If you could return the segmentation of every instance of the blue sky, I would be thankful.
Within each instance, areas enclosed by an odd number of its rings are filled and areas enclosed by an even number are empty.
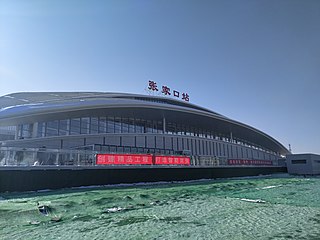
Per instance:
[[[190,95],[190,102],[210,109],[259,129],[274,137],[287,147],[290,143],[294,153],[311,152],[320,154],[320,0],[111,0],[107,1],[97,0],[88,1],[62,0],[31,0],[27,1],[7,0],[0,0],[0,95],[23,91],[90,91],[125,92],[145,94],[149,79],[156,81],[159,86],[165,85]]]

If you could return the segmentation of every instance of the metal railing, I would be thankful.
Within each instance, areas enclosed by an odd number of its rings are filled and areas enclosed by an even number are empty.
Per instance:
[[[28,148],[6,147],[0,147],[0,166],[63,166],[63,165],[70,166],[89,166],[95,165],[95,155],[98,153],[94,151],[80,150],[69,150],[57,149],[35,148]]]
[[[96,151],[90,150],[68,149],[57,149],[35,148],[2,147],[0,147],[0,166],[24,166],[28,167],[35,166],[96,166],[96,154],[102,154],[107,152]],[[229,165],[227,157],[205,156],[190,156],[191,164],[193,166],[225,166]],[[281,166],[280,161],[273,161],[272,165]]]

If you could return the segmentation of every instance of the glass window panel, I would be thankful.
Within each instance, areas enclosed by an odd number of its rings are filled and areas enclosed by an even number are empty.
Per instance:
[[[158,121],[157,124],[157,128],[158,132],[157,130],[158,133],[163,133],[163,122],[162,121]]]
[[[194,127],[190,127],[190,134],[191,136],[195,136],[195,131]]]
[[[87,134],[89,133],[90,119],[89,117],[84,117],[86,118],[81,118],[81,134]]]
[[[4,127],[0,127],[0,141],[5,140],[14,140],[16,131],[15,129],[17,128],[14,126],[2,126]],[[1,161],[1,157],[0,159]]]
[[[129,131],[129,120],[126,118],[122,118],[122,120],[121,118],[122,122],[121,125],[122,123],[121,132],[124,133],[128,133]]]
[[[73,118],[75,119],[71,119],[70,126],[71,130],[71,134],[74,135],[80,134],[80,118]]]
[[[58,130],[59,122],[60,121],[57,120],[53,121],[47,122],[47,125],[46,136],[57,136],[58,134]]]
[[[22,138],[22,130],[23,126],[22,125],[18,125],[18,137],[21,138]]]
[[[129,121],[129,133],[134,133],[135,131],[135,122],[133,118],[130,118]]]
[[[121,118],[120,117],[116,117],[115,119],[114,130],[115,133],[121,133]]]
[[[177,129],[176,130],[178,135],[182,135],[183,134],[182,131],[182,126],[179,124],[177,124]]]
[[[145,132],[144,129],[145,122],[143,120],[139,119],[135,119],[135,129],[136,133],[143,133]]]
[[[105,117],[100,117],[99,120],[99,133],[106,133],[107,131],[107,118]]]
[[[107,128],[107,132],[110,133],[114,133],[115,131],[115,122],[114,117],[108,117]]]
[[[59,123],[59,135],[69,135],[70,124],[70,120],[68,119],[64,119],[66,120],[60,120]]]
[[[104,153],[109,152],[109,146],[101,146],[101,151],[104,152]]]
[[[30,138],[32,137],[33,125],[34,124],[23,124],[22,127],[22,138]]]
[[[153,131],[153,126],[152,121],[148,120],[146,122],[146,132],[148,133],[152,133]]]
[[[131,151],[130,147],[124,147],[124,152],[126,153],[130,153]]]
[[[92,134],[96,134],[98,133],[99,123],[98,119],[97,117],[93,117],[91,118],[90,127],[90,133]]]
[[[118,146],[117,148],[116,146],[116,152],[121,153],[125,152],[124,151],[124,147],[122,147]]]
[[[183,135],[186,135],[186,126],[185,125],[181,125],[181,131]]]
[[[174,134],[175,132],[175,125],[173,123],[169,122],[168,122],[166,126],[166,130],[168,134]]]
[[[38,122],[37,137],[45,137],[45,135],[46,123],[44,122]]]
[[[157,121],[152,121],[152,131],[153,133],[157,133],[158,129],[157,128]]]

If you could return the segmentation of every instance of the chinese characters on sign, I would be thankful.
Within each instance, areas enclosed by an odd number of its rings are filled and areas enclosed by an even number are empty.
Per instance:
[[[149,80],[148,89],[151,91],[159,91],[158,87],[156,82],[152,80]],[[171,89],[167,86],[164,85],[163,84],[161,93],[165,95],[171,95]],[[181,96],[182,96],[181,99],[188,102],[190,101],[188,93],[182,93]],[[179,98],[180,98],[180,92],[176,90],[173,90],[173,96]]]
[[[272,161],[266,160],[252,160],[236,159],[228,159],[228,165],[272,165]]]
[[[165,95],[171,95],[170,90],[171,89],[166,86],[162,86],[162,93]]]
[[[183,96],[182,99],[186,101],[189,101],[189,95],[187,93],[183,93],[182,96]]]
[[[142,165],[149,165],[153,164],[153,162],[152,155],[129,154],[97,154],[96,159],[96,164],[99,165],[133,165],[137,164]]]
[[[158,91],[157,85],[156,82],[152,81],[149,80],[149,85],[148,89],[154,91]]]
[[[155,164],[158,165],[190,165],[190,157],[184,156],[155,156]]]
[[[164,156],[160,155],[140,154],[97,154],[96,157],[96,164],[99,165],[190,165],[190,157],[186,156]]]

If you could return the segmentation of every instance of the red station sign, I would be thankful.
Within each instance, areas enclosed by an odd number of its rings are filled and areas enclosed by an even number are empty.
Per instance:
[[[155,165],[190,165],[190,157],[184,156],[155,156]]]
[[[99,165],[152,165],[153,161],[152,160],[153,156],[152,155],[142,154],[97,154],[96,157],[96,164]]]
[[[149,154],[97,154],[96,157],[96,164],[99,165],[154,165],[152,164],[159,165],[190,165],[190,157],[186,156],[168,156],[156,155],[156,156]]]

